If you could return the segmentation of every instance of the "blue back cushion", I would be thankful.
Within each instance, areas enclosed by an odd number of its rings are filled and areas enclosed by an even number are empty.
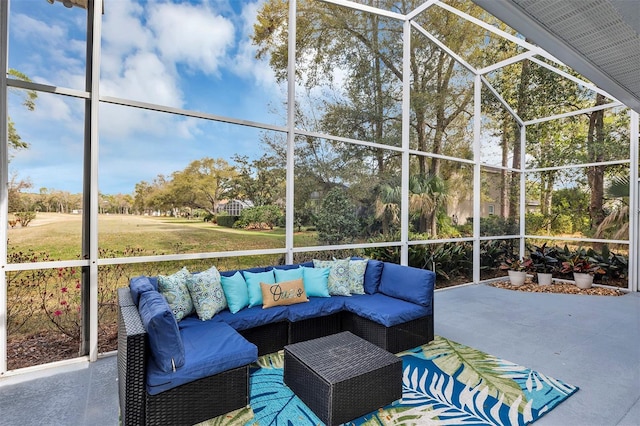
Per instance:
[[[388,296],[394,297],[426,307],[431,307],[435,281],[435,275],[432,271],[385,262],[384,264],[380,281],[379,291]]]
[[[129,285],[133,301],[136,306],[140,305],[139,304],[140,295],[145,292],[150,291],[157,291],[157,286],[154,288],[148,277],[144,276],[135,277],[130,279]]]
[[[225,275],[225,273],[221,273],[221,285],[231,313],[236,313],[249,305],[249,297],[248,288],[242,274],[237,270],[235,273],[229,276]]]
[[[249,307],[259,306],[263,304],[262,292],[260,283],[273,284],[275,283],[274,271],[270,270],[263,272],[252,272],[245,270],[243,274],[247,284],[249,299]]]
[[[165,298],[159,293],[155,291],[148,291],[140,294],[140,299],[139,310],[143,325],[148,334],[151,355],[157,366],[162,372],[170,372],[184,365],[185,361],[185,352],[177,322]]]
[[[303,278],[303,273],[301,268],[295,265],[295,267],[283,269],[281,268],[274,268],[273,270],[275,277],[276,283],[294,280]],[[292,265],[286,265],[289,266],[294,266]]]
[[[330,271],[330,268],[318,268],[304,267],[304,265],[301,269],[303,273],[303,282],[306,292],[309,297],[330,297],[328,286],[328,279]]]
[[[376,260],[370,259],[367,263],[364,280],[364,289],[366,294],[373,294],[377,292],[380,284],[380,281],[383,269],[383,262]]]

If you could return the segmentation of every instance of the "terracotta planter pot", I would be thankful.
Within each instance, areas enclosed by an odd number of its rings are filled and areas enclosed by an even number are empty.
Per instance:
[[[511,284],[515,286],[520,286],[524,284],[526,277],[526,272],[522,271],[515,271],[509,270],[508,273]]]
[[[541,285],[550,285],[552,282],[552,274],[550,273],[539,273],[537,274],[538,284]]]
[[[581,289],[587,289],[592,287],[593,280],[594,276],[587,273],[578,273],[574,272],[573,274],[574,276],[574,280],[577,287]]]

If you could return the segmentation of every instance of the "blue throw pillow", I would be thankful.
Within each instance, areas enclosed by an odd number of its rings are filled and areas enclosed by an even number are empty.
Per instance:
[[[307,296],[314,297],[330,297],[328,286],[328,280],[330,272],[330,268],[320,268],[302,267],[304,285]]]
[[[364,289],[366,294],[373,294],[377,292],[379,286],[383,268],[383,262],[376,260],[370,259],[367,263],[364,279]]]
[[[249,307],[260,306],[263,304],[262,292],[260,283],[271,284],[275,284],[275,278],[273,270],[270,270],[266,272],[254,272],[244,271],[243,273],[247,284],[249,295]]]
[[[435,281],[435,275],[432,271],[384,262],[379,289],[381,293],[426,307],[431,307]]]
[[[157,291],[151,283],[148,277],[144,276],[137,277],[131,278],[129,285],[132,298],[133,302],[137,307],[139,304],[139,299],[141,294],[148,291]]]
[[[176,319],[165,298],[159,293],[155,291],[150,291],[141,294],[140,301],[139,310],[143,325],[148,334],[148,338],[152,357],[160,369],[164,372],[171,372],[178,368],[183,366],[185,362],[185,353],[183,344]]]
[[[222,275],[221,278],[221,283],[228,306],[231,313],[236,313],[249,305],[249,298],[247,285],[241,273],[238,270],[235,274],[229,277]]]
[[[273,273],[274,271],[275,279],[276,283],[294,280],[303,278],[303,270],[299,266],[295,268],[283,269],[274,268]]]

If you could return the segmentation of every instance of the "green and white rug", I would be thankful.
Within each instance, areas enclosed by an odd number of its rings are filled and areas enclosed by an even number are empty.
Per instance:
[[[399,401],[355,420],[348,425],[493,425],[524,425],[535,421],[577,391],[577,387],[537,372],[441,337],[437,336],[431,343],[399,354],[403,361],[403,398]],[[311,410],[283,384],[283,351],[261,357],[251,369],[251,384],[250,407],[201,423],[207,426],[221,425],[256,426],[276,425],[314,426],[323,424]]]

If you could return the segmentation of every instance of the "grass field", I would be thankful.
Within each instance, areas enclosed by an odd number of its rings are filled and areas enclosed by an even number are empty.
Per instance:
[[[103,253],[110,252],[106,257],[123,256],[207,252],[284,248],[285,242],[284,228],[270,231],[250,231],[226,228],[196,220],[186,220],[182,218],[140,216],[127,215],[100,215],[98,223],[98,245]],[[9,253],[30,250],[49,253],[51,259],[68,260],[78,259],[81,253],[82,217],[76,214],[38,213],[37,217],[26,227],[9,228]],[[294,236],[295,245],[317,245],[315,233],[300,233]]]
[[[178,218],[123,215],[100,215],[98,224],[100,256],[106,258],[169,254],[285,248],[285,234],[283,229],[264,231],[249,231],[222,227],[200,221]],[[19,349],[33,345],[40,348],[67,340],[63,333],[79,337],[80,271],[76,268],[7,272],[8,294],[8,329],[10,349],[17,352],[15,357],[10,355],[12,365],[25,355]],[[191,271],[200,271],[215,265],[221,270],[227,270],[270,265],[282,260],[283,255],[254,255],[239,257],[110,265],[100,266],[98,274],[99,296],[100,351],[114,350],[115,346],[115,309],[116,289],[127,285],[129,278],[140,275],[170,274],[185,266]],[[38,213],[36,218],[26,227],[17,226],[8,230],[9,262],[24,263],[47,260],[77,260],[81,254],[82,215],[72,214]],[[317,245],[315,233],[303,232],[295,235],[295,245]],[[72,350],[64,353],[74,357]]]

